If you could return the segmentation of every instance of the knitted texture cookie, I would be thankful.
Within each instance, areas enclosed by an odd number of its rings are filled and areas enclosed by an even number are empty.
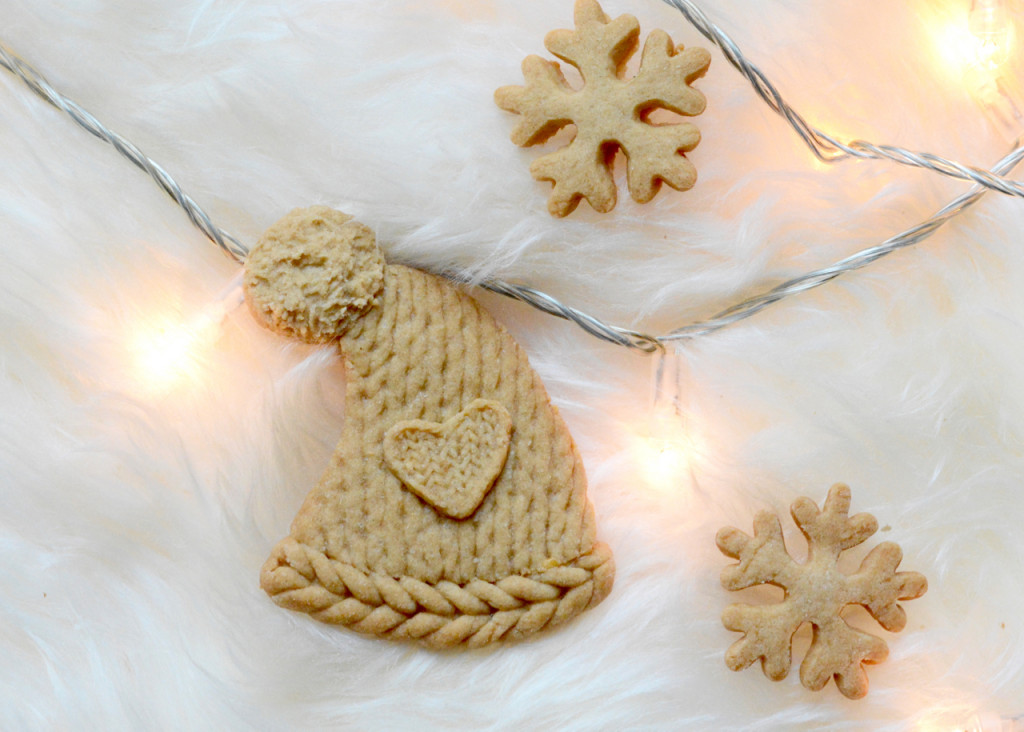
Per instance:
[[[563,622],[601,601],[611,589],[615,567],[608,547],[595,541],[594,514],[586,496],[585,473],[573,440],[519,346],[473,299],[436,276],[399,265],[386,264],[367,228],[330,208],[314,207],[294,211],[269,229],[246,261],[245,288],[250,310],[266,327],[316,343],[337,339],[347,374],[343,433],[326,472],[304,502],[287,537],[274,548],[261,573],[261,586],[279,605],[374,636],[416,640],[431,647],[476,646],[517,638]]]
[[[529,146],[545,142],[563,127],[573,123],[577,132],[568,146],[539,158],[530,166],[533,178],[554,183],[548,206],[551,215],[567,216],[584,197],[597,212],[610,212],[616,204],[616,188],[611,169],[616,150],[621,149],[626,155],[629,192],[641,204],[654,198],[663,182],[680,191],[693,187],[697,170],[684,154],[694,149],[700,140],[700,132],[693,123],[652,124],[648,118],[652,110],[661,109],[692,117],[705,111],[706,97],[689,85],[707,71],[711,58],[707,49],[676,47],[665,31],[653,30],[644,44],[639,71],[632,79],[623,79],[625,66],[637,49],[640,29],[636,17],[626,14],[610,20],[596,0],[576,0],[574,30],[556,30],[548,34],[544,42],[549,51],[578,70],[584,79],[580,91],[571,87],[558,64],[531,54],[521,65],[527,86],[504,86],[494,93],[496,105],[523,117],[510,136],[516,145]]]

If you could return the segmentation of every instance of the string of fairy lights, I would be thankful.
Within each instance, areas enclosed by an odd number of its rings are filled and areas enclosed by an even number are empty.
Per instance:
[[[822,285],[846,273],[864,267],[897,250],[923,241],[990,191],[1013,196],[1024,196],[1024,186],[1006,177],[1024,155],[1022,140],[1018,139],[1012,151],[989,170],[962,164],[934,154],[860,140],[845,142],[807,122],[785,99],[764,73],[745,56],[734,41],[689,0],[663,0],[679,11],[697,30],[722,50],[726,59],[750,82],[759,97],[774,111],[783,117],[819,160],[830,163],[852,158],[886,160],[973,182],[972,188],[914,227],[826,267],[793,278],[718,312],[709,318],[656,335],[611,324],[563,303],[553,296],[523,284],[489,278],[479,284],[482,288],[517,300],[546,313],[571,321],[588,333],[607,342],[648,353],[663,352],[672,343],[707,335],[743,320],[784,299]],[[249,249],[235,237],[214,224],[204,210],[182,190],[168,172],[122,136],[109,129],[78,104],[56,90],[37,70],[0,43],[0,65],[17,75],[34,93],[65,113],[89,133],[113,146],[122,156],[144,171],[184,210],[192,223],[209,239],[239,263],[244,261]],[[969,22],[980,40],[979,63],[992,65],[1004,51],[999,42],[1005,43],[1005,15],[1001,9],[1001,0],[974,0]],[[458,279],[448,267],[434,273]]]
[[[675,9],[716,47],[751,85],[759,98],[791,127],[818,160],[829,164],[851,159],[887,161],[970,182],[972,186],[926,220],[882,242],[825,267],[790,279],[767,291],[737,303],[707,319],[655,335],[612,325],[563,303],[551,295],[525,285],[490,278],[479,286],[573,323],[595,337],[614,344],[647,353],[664,353],[675,343],[707,335],[741,321],[782,300],[820,286],[844,274],[864,267],[891,253],[923,241],[990,192],[1024,198],[1024,184],[1007,177],[1024,157],[1024,137],[1017,137],[1011,151],[988,170],[929,153],[861,140],[845,141],[811,124],[787,102],[765,73],[746,57],[733,39],[709,19],[691,0],[662,0]],[[194,199],[187,195],[169,173],[128,140],[105,126],[84,108],[55,89],[39,72],[0,42],[0,65],[21,79],[38,96],[67,115],[90,134],[111,145],[120,155],[145,172],[183,209],[191,222],[211,241],[235,261],[244,263],[249,247],[215,224]],[[989,71],[997,71],[1007,57],[1012,35],[1004,0],[972,0],[966,20],[977,43],[974,64]],[[999,112],[1000,119],[1016,128],[1014,136],[1024,130],[1024,116],[991,74],[986,74],[990,101],[994,90],[1002,107]],[[971,732],[1008,732],[1016,729],[1021,717],[1010,719],[992,715],[976,715],[960,729]],[[659,375],[666,367],[660,359],[657,365]],[[452,278],[450,269],[436,272]]]
[[[971,181],[983,187],[1009,195],[1024,197],[1024,185],[1004,177],[996,171],[990,171],[956,162],[931,153],[913,151],[893,145],[879,145],[863,140],[844,141],[810,124],[794,108],[790,106],[766,76],[744,56],[735,42],[723,31],[708,19],[701,9],[689,0],[662,0],[676,9],[705,37],[720,48],[724,56],[750,83],[760,98],[775,112],[785,119],[819,160],[828,164],[848,158],[886,160],[909,166],[922,168],[954,178]],[[1001,0],[991,0],[987,2],[976,2],[970,16],[980,41],[995,44],[996,28],[1006,17],[994,11],[1001,6]],[[985,51],[987,57],[979,60],[994,65],[996,50]]]

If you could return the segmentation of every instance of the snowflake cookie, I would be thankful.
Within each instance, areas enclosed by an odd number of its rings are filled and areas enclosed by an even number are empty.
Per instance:
[[[699,115],[707,105],[704,95],[689,85],[706,72],[711,58],[707,49],[676,47],[666,32],[655,29],[646,40],[638,73],[630,80],[623,79],[624,68],[638,47],[639,23],[631,14],[609,19],[596,0],[576,0],[574,30],[556,30],[546,35],[545,46],[557,57],[577,68],[583,77],[583,89],[576,91],[568,84],[558,64],[531,54],[522,63],[526,86],[505,86],[495,92],[495,102],[503,109],[523,115],[510,137],[517,146],[540,144],[569,124],[576,125],[576,134],[570,145],[537,159],[531,166],[532,177],[555,184],[547,206],[552,215],[565,216],[572,212],[583,197],[600,213],[614,209],[617,193],[610,165],[619,147],[627,156],[628,186],[633,199],[643,204],[656,196],[662,181],[680,191],[693,187],[697,171],[683,153],[693,150],[700,140],[700,132],[694,124],[650,124],[648,113],[659,108],[689,116]]]
[[[760,584],[773,584],[786,590],[783,602],[771,605],[732,604],[723,611],[722,620],[727,629],[744,633],[726,652],[726,663],[732,670],[741,670],[760,658],[765,675],[774,680],[784,679],[790,670],[792,636],[805,621],[813,624],[813,640],[800,668],[801,681],[806,688],[819,691],[833,676],[841,693],[853,699],[865,696],[869,684],[863,664],[883,662],[889,651],[883,639],[850,627],[840,614],[847,605],[861,605],[888,631],[897,632],[906,625],[906,614],[897,601],[919,598],[927,590],[927,579],[917,572],[895,572],[903,556],[899,545],[888,541],[877,546],[863,559],[857,572],[845,575],[836,568],[840,553],[862,543],[877,531],[877,520],[869,514],[848,515],[851,500],[849,487],[838,483],[831,488],[822,511],[808,498],[798,498],[791,506],[792,516],[809,543],[808,561],[800,565],[787,553],[778,516],[763,510],[754,519],[754,537],[732,527],[719,530],[716,540],[721,552],[740,562],[724,569],[720,580],[727,590],[738,590]]]

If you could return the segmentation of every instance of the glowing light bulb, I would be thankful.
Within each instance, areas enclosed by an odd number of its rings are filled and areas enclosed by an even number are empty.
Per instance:
[[[995,69],[1004,63],[1009,58],[1013,37],[1013,26],[1003,0],[973,0],[968,16],[968,29],[976,40],[975,57],[976,62],[986,68]]]
[[[1015,38],[1015,28],[1014,17],[1006,10],[1003,0],[971,0],[970,10],[965,14],[945,15],[942,20],[936,21],[934,32],[937,53],[952,73],[959,74],[968,69],[975,73],[983,72],[992,75],[999,71],[1010,57]]]
[[[148,322],[136,330],[130,347],[134,360],[137,381],[151,393],[164,393],[177,384],[187,379],[193,380],[199,376],[202,357],[215,341],[219,326],[226,315],[242,302],[241,277],[239,273],[209,307],[186,321],[176,320],[170,317]]]
[[[682,360],[676,353],[662,352],[655,356],[652,371],[653,382],[651,406],[646,427],[637,447],[638,459],[648,483],[657,488],[668,488],[678,483],[683,473],[690,468],[694,445],[692,437],[688,433],[683,412],[681,382]]]
[[[1024,130],[1024,88],[1020,78],[1024,72],[1018,59],[1013,55],[1016,33],[1016,16],[1007,9],[1005,0],[972,0],[968,13],[943,26],[935,36],[940,54],[951,71],[961,76],[972,96],[1008,142],[1014,143]]]
[[[153,332],[139,336],[134,347],[137,369],[147,382],[159,389],[166,387],[188,374],[195,365],[194,352],[198,344],[207,334],[210,324],[201,322],[191,324],[177,323],[168,323],[156,327]]]

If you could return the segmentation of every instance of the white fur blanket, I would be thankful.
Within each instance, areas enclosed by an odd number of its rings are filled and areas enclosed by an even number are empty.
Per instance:
[[[491,294],[480,299],[519,338],[571,429],[587,466],[600,537],[615,551],[619,574],[611,597],[568,627],[489,652],[439,653],[368,639],[280,609],[257,586],[259,567],[325,465],[342,424],[339,360],[332,350],[292,343],[258,327],[242,307],[231,311],[167,388],[154,389],[161,362],[140,366],[139,338],[204,313],[238,271],[149,179],[6,73],[0,75],[0,729],[951,729],[979,710],[1006,718],[1024,714],[1024,377],[1024,202],[995,194],[926,241],[683,348],[683,456],[668,473],[656,473],[642,435],[648,426],[651,358],[598,342],[572,326]],[[546,213],[549,186],[532,180],[527,167],[541,152],[517,148],[507,139],[516,119],[492,103],[495,87],[523,82],[519,65],[551,29],[572,27],[571,0],[183,0],[161,3],[0,1],[0,39],[47,75],[52,83],[162,164],[222,227],[249,243],[290,207],[325,203],[357,216],[394,258],[528,283],[611,322],[658,333],[691,322],[795,275],[833,262],[912,226],[967,188],[964,183],[884,162],[820,164],[717,51],[699,87],[708,97],[692,192],[664,192],[643,207],[622,196],[613,214],[597,215],[585,205],[563,221]],[[864,701],[803,689],[795,673],[774,684],[756,666],[734,674],[722,657],[737,635],[722,627],[720,613],[734,598],[720,586],[715,531],[730,524],[750,532],[753,514],[767,507],[784,515],[797,495],[820,501],[838,480],[852,485],[854,510],[874,513],[885,530],[867,542],[897,541],[907,568],[928,576],[929,593],[907,605],[908,627],[886,637],[891,658],[869,669],[872,690]],[[935,46],[942,22],[966,22],[967,1],[706,0],[704,7],[814,123],[845,137],[899,144],[987,167],[1009,149]],[[708,44],[671,8],[656,0],[606,0],[605,9],[669,31],[678,42]]]

